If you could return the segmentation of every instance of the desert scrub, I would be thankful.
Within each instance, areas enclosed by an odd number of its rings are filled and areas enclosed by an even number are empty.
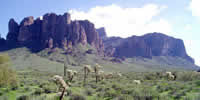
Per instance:
[[[92,96],[94,93],[93,89],[89,88],[84,90],[84,94],[88,96]]]
[[[25,95],[23,95],[19,97],[18,96],[17,100],[29,100],[29,96]]]
[[[40,94],[44,93],[44,89],[40,88],[37,88],[33,94],[36,95],[42,95]]]
[[[117,91],[113,89],[107,89],[109,90],[105,90],[104,97],[105,98],[113,99],[115,97],[120,95],[120,92]]]
[[[122,89],[122,87],[118,84],[113,84],[111,87],[115,90],[117,91],[121,91]]]
[[[80,94],[75,94],[71,95],[71,96],[69,100],[86,100],[86,97]]]
[[[50,83],[43,85],[42,89],[43,88],[45,93],[51,93],[56,92],[57,86],[56,88],[56,84],[52,83]]]
[[[117,96],[119,97],[114,98],[114,100],[127,100],[126,97],[121,96]]]
[[[131,95],[132,95],[133,99],[136,100],[153,100],[157,98],[159,98],[159,93],[156,91],[150,88],[146,87],[141,87],[139,88],[135,88]]]
[[[6,95],[2,95],[1,97],[0,95],[0,100],[8,100],[9,97]]]
[[[187,81],[200,80],[200,76],[199,78],[200,74],[196,72],[178,72],[177,75],[177,80],[181,81],[185,81],[183,82]]]
[[[199,87],[200,87],[200,80],[196,80],[198,81],[195,81],[195,85]]]
[[[0,87],[7,86],[5,87],[9,86],[13,87],[17,87],[18,83],[17,76],[16,72],[11,69],[10,66],[11,66],[10,61],[10,57],[8,55],[4,54],[0,54]]]

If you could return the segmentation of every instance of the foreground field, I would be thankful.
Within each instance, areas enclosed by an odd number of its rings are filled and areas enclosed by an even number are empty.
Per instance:
[[[83,72],[79,71],[78,75],[74,78],[69,89],[65,91],[68,93],[64,96],[64,100],[200,100],[200,74],[193,72],[175,72],[177,76],[176,80],[170,80],[162,74],[164,72],[143,72],[125,73],[120,77],[116,77],[105,79],[101,81],[96,84],[94,74],[90,74],[87,81],[85,85],[83,83]],[[35,70],[23,71],[18,71],[18,77],[19,81],[17,86],[8,88],[0,88],[0,100],[58,100],[59,95],[61,95],[57,93],[57,87],[55,83],[53,83],[52,78],[53,74],[54,75],[58,73],[53,73],[43,72]],[[136,84],[133,80],[141,80],[141,84]],[[67,77],[66,80],[67,82]]]

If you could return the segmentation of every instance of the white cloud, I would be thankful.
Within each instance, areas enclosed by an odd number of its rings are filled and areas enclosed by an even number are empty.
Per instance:
[[[195,16],[200,17],[200,8],[199,3],[200,5],[200,0],[191,0],[190,7],[189,7],[192,11],[192,15]]]
[[[39,20],[43,20],[43,16],[38,17],[41,19]]]
[[[190,24],[186,24],[184,29],[187,31],[193,30],[192,29],[192,25]]]
[[[144,33],[153,32],[162,32],[167,34],[171,32],[171,27],[170,23],[166,20],[161,18],[157,20],[156,20],[153,18],[159,16],[159,15],[162,10],[167,8],[167,6],[160,6],[153,4],[149,4],[139,8],[123,8],[117,5],[112,4],[114,5],[102,6],[97,6],[88,10],[87,12],[79,10],[70,10],[71,15],[73,20],[77,19],[78,20],[83,20],[87,19],[94,23],[96,28],[103,27],[105,27],[107,32],[108,36],[116,36],[127,37],[133,35],[143,35]]]
[[[200,49],[199,47],[198,49],[198,45],[199,45],[197,40],[189,40],[185,39],[184,42],[186,48],[187,54],[193,58],[194,58],[195,62],[196,65],[200,66],[200,56],[196,54]]]
[[[199,57],[195,59],[195,64],[199,66],[200,66],[200,57]]]

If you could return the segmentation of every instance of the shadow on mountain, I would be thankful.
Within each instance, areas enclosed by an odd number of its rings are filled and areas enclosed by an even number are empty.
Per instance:
[[[14,41],[8,41],[0,39],[0,52],[1,52],[13,49],[18,48],[26,47],[27,48],[33,53],[36,53],[44,49],[44,48],[41,47],[39,42],[31,42],[17,43]]]

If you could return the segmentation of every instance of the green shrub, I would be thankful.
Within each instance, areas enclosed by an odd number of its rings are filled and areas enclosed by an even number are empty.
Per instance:
[[[106,91],[105,92],[104,97],[110,97],[108,98],[112,99],[117,96],[118,96],[118,94],[115,90],[111,89]]]
[[[7,98],[10,98],[6,95],[2,95],[4,96],[0,96],[0,100],[10,100]]]
[[[93,93],[92,89],[87,89],[83,92],[88,96],[92,96],[93,94]]]
[[[68,89],[66,90],[67,96],[71,96],[73,92],[72,91],[71,89]]]
[[[16,72],[9,68],[10,66],[10,60],[9,56],[4,54],[5,55],[0,54],[0,87],[5,86],[9,86],[10,85],[16,87],[17,84],[18,86],[17,81],[17,77]]]
[[[141,87],[143,88],[139,87],[141,88],[137,88],[131,93],[133,94],[131,94],[134,100],[154,100],[154,99],[159,97],[159,96],[157,92],[150,89],[146,87]]]
[[[43,87],[45,93],[51,93],[56,92],[57,86],[56,85],[52,83],[47,83],[49,84],[45,84]]]
[[[28,86],[24,87],[24,91],[26,92],[30,90],[30,87],[26,87]]]
[[[94,89],[98,88],[97,87],[97,85],[95,84],[89,84],[90,87]]]
[[[0,96],[4,95],[3,94],[3,91],[0,91]]]
[[[177,73],[177,80],[183,81],[187,81],[200,80],[199,74],[194,72],[181,72]]]
[[[29,100],[29,97],[27,95],[23,95],[19,97],[18,96],[17,100]]]
[[[121,96],[117,96],[119,97],[114,98],[114,100],[126,100],[126,98]]]
[[[73,94],[70,98],[69,100],[86,100],[86,99],[83,95],[77,94]]]
[[[195,82],[196,86],[200,86],[200,80],[199,80]]]
[[[40,95],[45,91],[41,88],[37,88],[34,93],[36,95]]]

